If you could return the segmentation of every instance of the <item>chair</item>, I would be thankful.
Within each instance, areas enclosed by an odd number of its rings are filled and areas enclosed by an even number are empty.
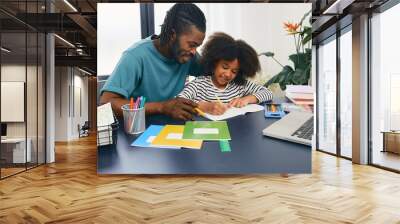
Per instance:
[[[79,138],[83,137],[87,137],[89,134],[90,124],[89,126],[89,121],[85,121],[85,122],[80,128],[80,126],[78,123],[78,128]]]

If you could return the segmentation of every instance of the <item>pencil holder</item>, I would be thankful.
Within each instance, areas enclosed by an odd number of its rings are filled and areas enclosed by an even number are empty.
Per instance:
[[[139,134],[145,131],[145,108],[143,107],[135,109],[130,109],[130,104],[126,104],[121,107],[121,108],[123,112],[124,122],[124,128],[126,133],[134,135]]]

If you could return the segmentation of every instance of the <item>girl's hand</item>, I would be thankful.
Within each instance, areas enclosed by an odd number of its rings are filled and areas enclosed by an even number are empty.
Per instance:
[[[256,97],[252,95],[248,95],[250,96],[240,97],[242,98],[236,98],[230,101],[228,105],[231,107],[243,107],[249,104],[254,103],[258,103],[258,101]]]
[[[222,104],[218,102],[210,102],[202,101],[198,103],[199,107],[199,109],[207,113],[214,115],[220,115],[224,114],[227,109],[229,109],[229,105],[227,104]]]

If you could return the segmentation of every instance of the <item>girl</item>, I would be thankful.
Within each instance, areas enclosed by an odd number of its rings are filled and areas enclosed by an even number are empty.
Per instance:
[[[197,103],[200,110],[210,114],[218,115],[222,114],[230,107],[242,107],[248,104],[256,104],[271,100],[273,97],[272,92],[265,87],[252,82],[246,79],[255,76],[260,69],[260,65],[256,51],[244,41],[240,40],[235,40],[230,36],[224,33],[214,33],[208,40],[203,49],[201,62],[204,68],[205,76],[198,77],[194,80],[186,85],[182,92],[177,96],[184,98],[189,99]]]

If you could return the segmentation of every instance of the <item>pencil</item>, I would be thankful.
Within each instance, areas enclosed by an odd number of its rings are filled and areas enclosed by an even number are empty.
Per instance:
[[[222,105],[223,105],[222,101],[220,99],[216,94],[215,97],[216,97],[218,102]]]
[[[201,110],[199,108],[195,108],[196,112],[200,115],[204,117],[205,117],[205,113]]]

